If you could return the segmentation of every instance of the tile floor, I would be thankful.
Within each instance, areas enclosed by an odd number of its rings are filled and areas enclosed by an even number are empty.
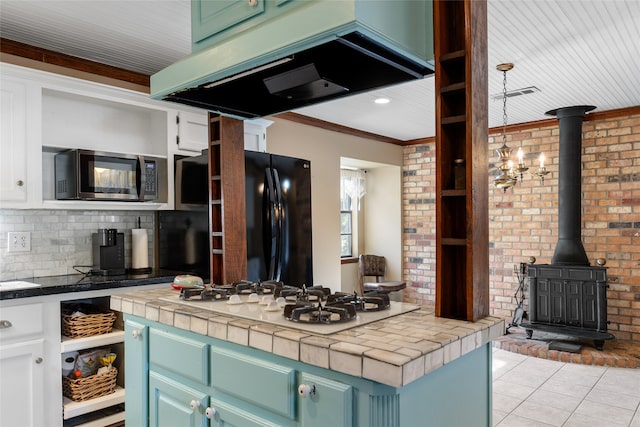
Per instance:
[[[549,426],[578,427],[640,427],[640,369],[573,364],[531,357],[494,348],[493,353],[493,423],[495,427],[544,427]]]

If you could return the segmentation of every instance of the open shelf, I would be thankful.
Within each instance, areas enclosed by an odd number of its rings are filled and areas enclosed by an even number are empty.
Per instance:
[[[475,321],[488,315],[489,309],[488,298],[488,189],[487,134],[488,124],[485,110],[487,105],[486,58],[487,17],[486,3],[472,0],[434,2],[434,16],[435,48],[436,65],[435,70],[436,107],[436,316]],[[456,188],[456,169],[461,167],[458,159],[462,160],[465,178],[463,186],[474,185],[473,191],[468,188]]]
[[[117,385],[115,391],[111,394],[88,400],[79,402],[74,401],[66,397],[63,398],[63,403],[64,413],[63,417],[65,420],[113,406],[125,402],[125,389]]]
[[[246,229],[244,216],[236,213],[245,211],[244,182],[244,121],[209,114],[209,171],[210,185],[209,189],[210,199],[209,211],[210,217],[210,261],[211,268],[210,275],[212,283],[222,284],[240,280],[246,278],[246,250],[245,243]]]
[[[116,343],[124,342],[124,330],[118,330],[114,329],[111,333],[78,338],[73,338],[62,336],[61,345],[61,353],[64,353],[96,347],[100,347]]]

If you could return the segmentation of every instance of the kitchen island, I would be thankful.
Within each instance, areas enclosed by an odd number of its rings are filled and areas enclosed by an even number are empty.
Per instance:
[[[432,309],[423,308],[330,334],[313,333],[294,328],[220,314],[184,304],[168,302],[177,292],[171,288],[125,293],[111,297],[111,309],[125,313],[126,385],[126,421],[130,425],[345,426],[491,426],[491,340],[503,335],[504,320],[488,316],[476,323],[435,317]]]

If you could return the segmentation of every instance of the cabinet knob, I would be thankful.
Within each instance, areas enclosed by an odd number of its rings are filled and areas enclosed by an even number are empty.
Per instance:
[[[315,395],[316,391],[316,389],[315,385],[313,385],[301,384],[298,388],[298,394],[303,398],[305,398],[311,395]]]
[[[4,329],[12,327],[12,323],[8,320],[0,320],[0,329]]]
[[[248,0],[248,2],[249,6],[254,7],[258,5],[258,0]]]
[[[23,180],[18,180],[16,183],[16,185],[20,187],[24,185],[24,184]]]
[[[205,415],[208,419],[212,419],[216,415],[216,411],[215,409],[211,407],[207,407],[205,411]]]
[[[43,362],[43,358],[42,357],[38,357],[35,359],[35,363],[37,364],[41,364]]]
[[[131,333],[131,335],[133,338],[137,338],[142,337],[142,331],[137,330],[133,330]]]
[[[191,400],[190,404],[190,408],[194,411],[198,409],[200,405],[200,402],[196,400]]]

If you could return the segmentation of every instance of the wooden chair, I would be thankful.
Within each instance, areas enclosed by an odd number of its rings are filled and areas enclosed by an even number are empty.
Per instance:
[[[398,291],[406,288],[406,282],[402,281],[389,281],[385,280],[386,270],[386,262],[384,256],[370,255],[359,255],[359,275],[360,293],[363,295],[368,292],[375,291],[383,293],[387,293]],[[375,277],[376,282],[365,282],[366,277]]]

